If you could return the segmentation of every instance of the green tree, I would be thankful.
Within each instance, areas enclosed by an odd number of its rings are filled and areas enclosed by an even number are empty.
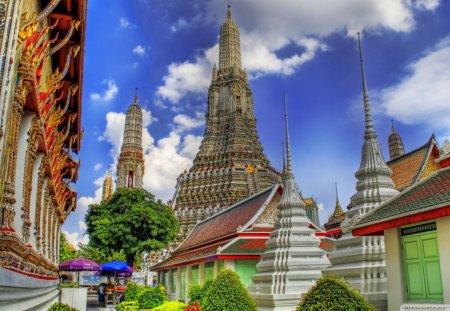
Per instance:
[[[111,199],[98,205],[91,205],[85,218],[87,226],[87,232],[90,236],[90,245],[101,250],[105,250],[108,255],[111,255],[113,251],[120,252],[122,249],[126,255],[126,260],[129,265],[133,265],[136,256],[143,252],[158,251],[167,245],[176,235],[178,231],[178,224],[172,210],[159,200],[155,200],[154,195],[142,189],[117,189]]]
[[[237,273],[231,270],[225,269],[220,272],[209,287],[206,294],[204,301],[201,305],[202,310],[209,311],[256,311],[256,305],[249,295],[249,293],[241,282]]]
[[[116,251],[110,251],[92,246],[92,243],[84,244],[80,243],[78,244],[79,252],[78,250],[79,257],[86,258],[94,261],[99,264],[101,264],[112,261],[116,260],[121,261],[126,261],[126,256],[124,250]]]
[[[62,231],[60,234],[60,254],[59,261],[60,263],[65,261],[79,257],[78,253],[74,246],[73,246],[68,242],[66,237],[64,233]]]
[[[320,278],[312,288],[303,296],[297,309],[299,311],[376,311],[376,309],[371,305],[368,302],[359,292],[351,288],[344,282],[338,278],[326,275],[324,277]]]

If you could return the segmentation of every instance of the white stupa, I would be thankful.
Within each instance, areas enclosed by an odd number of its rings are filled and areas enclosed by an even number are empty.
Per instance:
[[[320,241],[315,235],[315,231],[309,228],[310,222],[306,216],[305,205],[297,189],[292,169],[291,155],[286,104],[286,99],[284,103],[285,112],[287,167],[283,175],[283,193],[278,206],[278,217],[275,223],[275,227],[266,243],[266,249],[257,265],[258,273],[252,277],[252,283],[249,288],[250,295],[256,302],[258,309],[262,311],[275,310],[295,310],[301,298],[302,294],[308,291],[322,275],[321,271],[330,265],[326,252],[319,247]]]

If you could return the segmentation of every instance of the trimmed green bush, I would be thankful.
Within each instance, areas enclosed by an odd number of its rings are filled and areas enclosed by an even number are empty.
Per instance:
[[[119,311],[128,311],[130,307],[134,307],[138,309],[139,309],[139,306],[137,301],[123,301],[123,302],[116,306],[116,310]]]
[[[188,295],[190,304],[197,302],[200,305],[204,305],[204,301],[208,290],[213,282],[213,280],[208,280],[202,285],[204,286],[198,285],[194,285],[189,288],[189,290]]]
[[[161,305],[157,307],[152,309],[152,311],[183,311],[184,307],[186,307],[186,304],[183,303],[178,301],[166,301]]]
[[[328,275],[326,275],[319,279],[316,283],[302,298],[297,308],[297,311],[373,311],[377,310],[371,305],[368,302],[359,292],[349,287],[346,283],[339,279]]]
[[[238,274],[230,270],[222,270],[210,286],[207,291],[204,303],[201,307],[203,311],[256,311],[256,305],[249,295],[246,289],[240,280]]]
[[[142,290],[143,291],[139,293],[137,300],[140,308],[143,309],[148,309],[146,308],[152,309],[163,304],[167,299],[167,298],[164,292],[159,288],[153,288],[149,287],[151,288],[146,288]]]
[[[146,288],[143,286],[132,282],[128,282],[130,283],[127,283],[125,293],[125,301],[137,301],[138,295]]]
[[[60,288],[79,288],[79,285],[75,282],[63,282],[59,284]]]
[[[205,294],[201,285],[193,285],[189,287],[188,295],[189,299],[190,303],[195,302],[201,302]]]
[[[49,311],[79,311],[79,309],[75,308],[72,307],[66,304],[57,302],[59,303],[56,303],[52,304],[48,310]]]

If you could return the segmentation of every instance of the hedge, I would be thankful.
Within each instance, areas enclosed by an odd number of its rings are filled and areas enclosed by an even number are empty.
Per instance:
[[[225,269],[220,272],[207,291],[204,303],[201,305],[202,311],[256,311],[256,305],[249,295],[246,289],[240,280],[238,274],[233,271]]]
[[[302,298],[297,308],[297,311],[373,311],[377,310],[371,305],[368,302],[359,292],[349,287],[346,283],[339,279],[331,276],[326,275],[319,279],[316,283]]]

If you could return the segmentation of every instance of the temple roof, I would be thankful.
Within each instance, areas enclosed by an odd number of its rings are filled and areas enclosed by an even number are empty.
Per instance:
[[[248,228],[254,218],[261,213],[265,206],[266,201],[270,201],[276,191],[281,191],[281,187],[278,185],[274,185],[246,199],[239,202],[227,209],[197,224],[183,243],[175,251],[175,253],[188,249],[206,242],[215,240]]]
[[[227,209],[208,218],[197,224],[185,240],[168,258],[152,267],[152,270],[158,270],[190,261],[204,259],[208,258],[214,255],[224,254],[228,255],[233,254],[253,254],[258,255],[263,252],[264,244],[270,233],[270,230],[264,226],[254,224],[260,215],[264,212],[266,208],[275,198],[276,194],[282,191],[282,186],[277,184],[262,191],[246,199],[241,201]]]
[[[450,167],[437,171],[412,186],[363,217],[360,220],[354,227],[357,228],[375,224],[420,213],[447,206],[450,206]]]
[[[387,163],[393,172],[392,179],[394,183],[397,190],[401,191],[415,183],[418,179],[428,159],[433,147],[435,147],[434,141],[434,137],[432,136],[427,143],[420,147],[395,159],[388,162]]]

